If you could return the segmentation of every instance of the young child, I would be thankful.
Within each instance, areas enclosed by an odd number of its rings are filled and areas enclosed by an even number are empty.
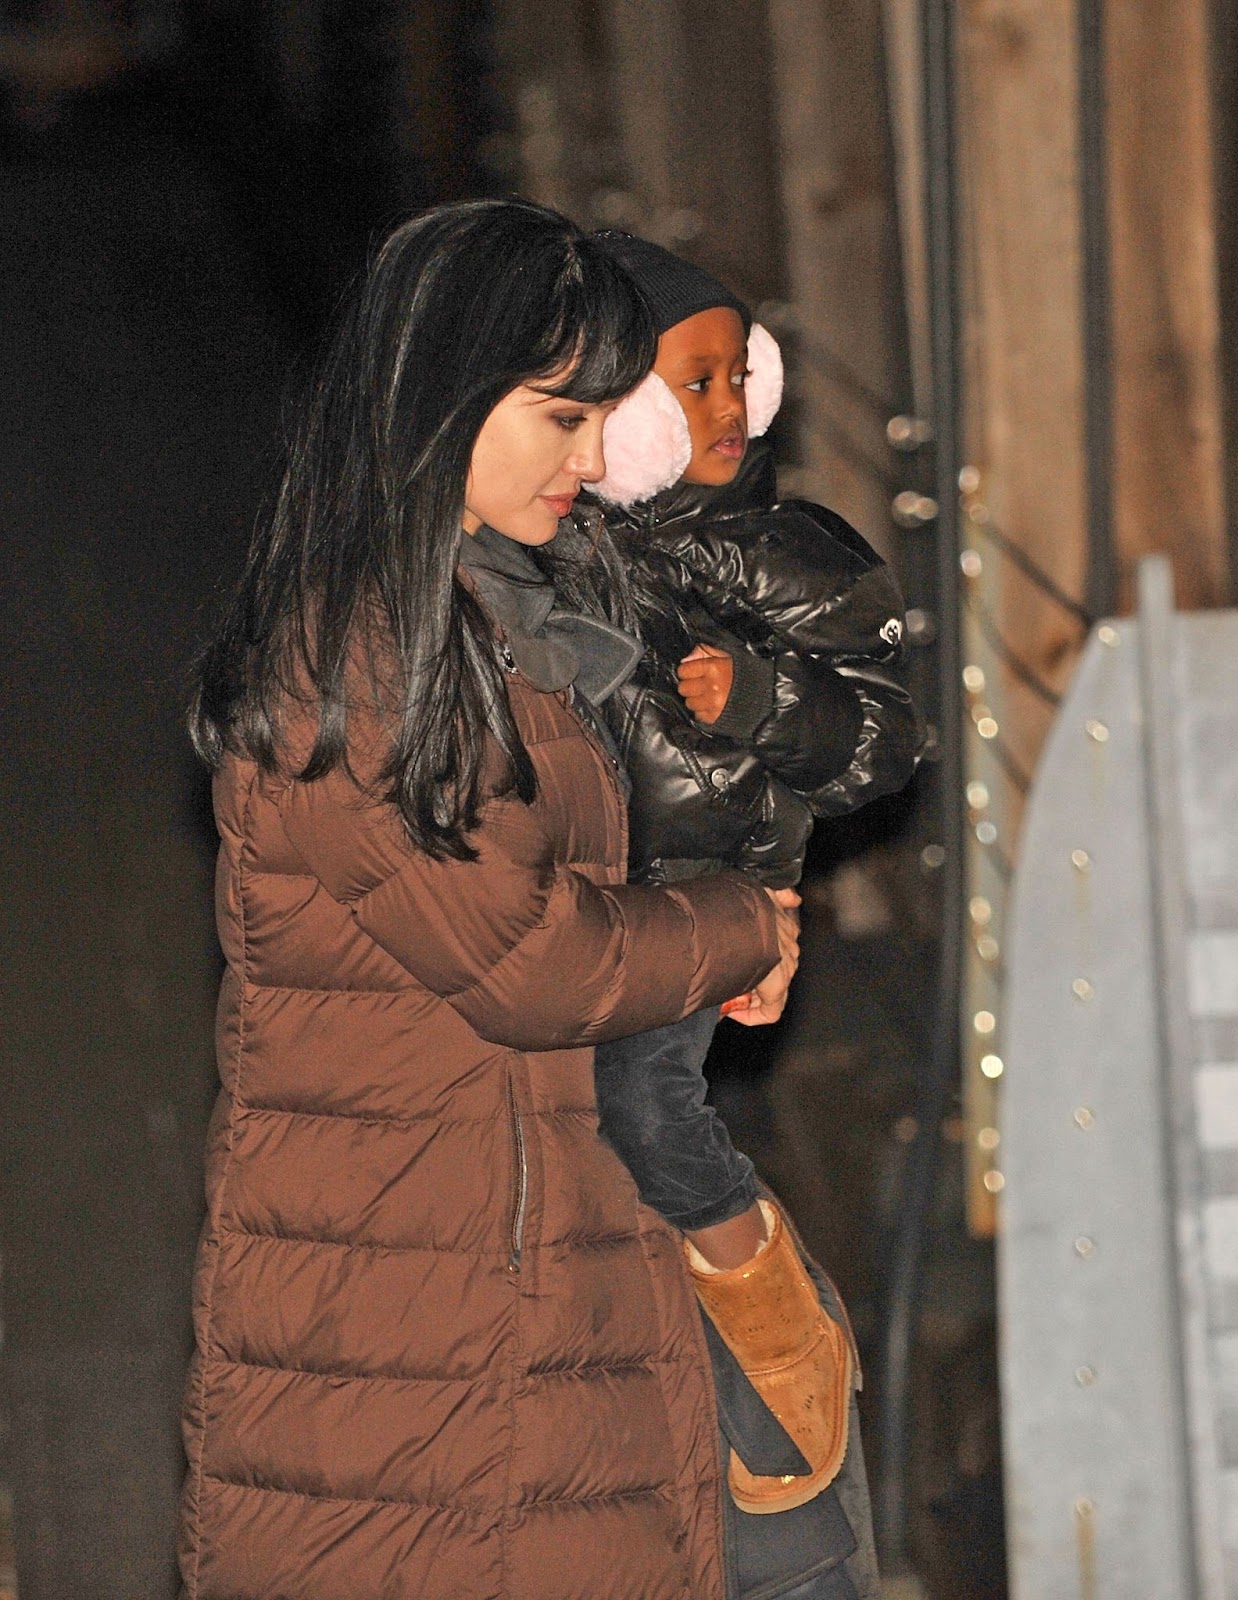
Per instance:
[[[606,717],[632,784],[630,868],[634,880],[666,882],[732,866],[748,869],[770,888],[790,890],[799,880],[813,815],[838,815],[907,783],[916,762],[921,730],[904,681],[902,601],[892,576],[864,540],[836,514],[802,501],[778,502],[769,453],[748,443],[769,426],[781,398],[781,362],[775,341],[720,282],[657,246],[624,233],[599,236],[644,291],[661,336],[654,372],[610,417],[605,436],[607,479],[593,486],[624,569],[622,584],[592,595],[620,626],[635,627],[647,649],[635,672],[607,701]],[[850,1345],[825,1315],[777,1207],[759,1197],[755,1173],[705,1099],[704,1061],[719,1014],[709,1010],[679,1024],[598,1047],[595,1070],[601,1131],[630,1169],[642,1198],[683,1232],[697,1293],[715,1328],[809,1463],[808,1476],[757,1477],[732,1453],[730,1482],[737,1505],[757,1513],[802,1505],[832,1481],[845,1451]],[[775,1018],[760,987],[723,1009],[750,1026]],[[621,585],[631,597],[627,615],[615,596]],[[572,590],[571,566],[555,586]]]

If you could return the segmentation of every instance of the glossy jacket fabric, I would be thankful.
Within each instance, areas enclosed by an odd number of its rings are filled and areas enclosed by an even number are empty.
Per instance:
[[[561,694],[541,694],[513,675],[509,691],[541,785],[532,805],[496,792],[475,837],[477,861],[437,863],[411,849],[391,807],[369,803],[342,773],[302,784],[229,757],[216,777],[218,923],[227,964],[217,1018],[221,1088],[208,1148],[208,1212],[194,1281],[196,1345],[184,1416],[188,1460],[179,1557],[189,1600],[723,1600],[719,1449],[706,1352],[677,1237],[637,1200],[629,1177],[595,1132],[591,1042],[660,1024],[746,988],[775,963],[776,943],[768,897],[735,874],[664,889],[625,885],[624,811],[608,760]]]
[[[903,599],[888,567],[844,518],[799,499],[779,502],[768,449],[755,446],[733,484],[713,491],[685,483],[628,512],[606,507],[607,524],[676,601],[688,635],[670,620],[641,625],[649,648],[633,679],[615,697],[611,718],[635,788],[631,807],[632,867],[637,877],[682,877],[687,860],[742,866],[772,885],[796,882],[813,815],[835,817],[907,784],[921,748],[922,729],[907,686]],[[695,721],[677,693],[675,671],[686,638],[749,648],[770,665],[771,707],[746,739],[728,738]]]

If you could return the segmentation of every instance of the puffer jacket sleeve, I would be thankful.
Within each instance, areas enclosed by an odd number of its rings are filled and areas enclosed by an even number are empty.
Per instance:
[[[571,1047],[648,1030],[744,991],[773,968],[778,954],[772,905],[762,889],[731,871],[672,887],[597,884],[582,872],[558,863],[536,799],[530,806],[510,795],[491,798],[471,842],[478,853],[475,861],[435,860],[411,847],[394,807],[370,802],[339,771],[312,782],[291,782],[279,798],[283,827],[291,843],[328,894],[348,907],[358,926],[425,988],[447,1001],[480,1036],[494,1043],[532,1051]]]
[[[846,773],[862,736],[864,715],[862,702],[849,679],[828,663],[793,649],[775,649],[770,656],[753,657],[724,629],[713,635],[707,624],[694,629],[706,643],[713,642],[729,651],[737,663],[737,684],[745,678],[743,657],[761,662],[770,690],[759,715],[734,718],[730,699],[722,715],[707,731],[731,737],[755,750],[768,770],[799,795],[810,794]]]
[[[922,748],[923,728],[907,685],[903,601],[893,574],[860,535],[838,514],[806,501],[790,500],[767,509],[665,529],[660,535],[657,554],[670,581],[689,589],[721,626],[772,654],[779,673],[773,711],[754,733],[753,743],[768,766],[820,815],[838,815],[907,784]]]

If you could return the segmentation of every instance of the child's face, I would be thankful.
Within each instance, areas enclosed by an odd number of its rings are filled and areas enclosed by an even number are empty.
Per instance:
[[[660,337],[654,369],[672,391],[687,416],[693,453],[683,480],[706,485],[725,485],[735,478],[747,447],[747,417],[743,385],[747,372],[747,344],[742,321],[735,309],[720,307],[700,312],[674,325]]]

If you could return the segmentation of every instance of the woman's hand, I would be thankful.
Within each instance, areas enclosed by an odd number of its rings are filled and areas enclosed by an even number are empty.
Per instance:
[[[756,987],[751,994],[725,1002],[720,1013],[745,1026],[765,1025],[778,1021],[784,1011],[790,985],[798,967],[800,954],[799,939],[800,924],[798,908],[802,902],[799,894],[793,889],[766,889],[774,903],[780,958],[778,964]]]
[[[734,666],[731,656],[725,651],[710,645],[698,644],[679,664],[677,671],[678,687],[682,698],[698,720],[707,724],[715,722],[721,714],[730,695],[734,674]]]

